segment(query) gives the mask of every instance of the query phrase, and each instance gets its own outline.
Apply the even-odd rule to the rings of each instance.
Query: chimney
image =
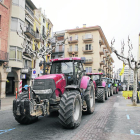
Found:
[[[86,24],[83,24],[83,28],[87,27],[86,26]]]

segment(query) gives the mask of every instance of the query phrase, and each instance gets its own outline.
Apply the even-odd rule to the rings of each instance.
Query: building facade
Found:
[[[20,83],[22,80],[22,87],[27,84],[32,85],[33,78],[32,75],[32,70],[35,69],[36,71],[36,77],[42,75],[41,69],[39,66],[39,62],[43,60],[42,58],[34,58],[29,52],[23,45],[24,43],[24,39],[17,34],[17,30],[20,34],[22,32],[21,27],[23,28],[24,34],[28,39],[28,41],[32,40],[32,42],[31,46],[34,51],[36,51],[42,47],[42,44],[44,44],[44,47],[51,47],[51,45],[45,42],[41,42],[41,37],[43,36],[47,36],[47,31],[51,32],[49,37],[51,37],[53,29],[53,25],[49,19],[43,14],[42,13],[41,9],[37,9],[33,2],[30,0],[0,0],[0,54],[4,55],[0,55],[0,89],[1,97],[5,97],[8,95],[14,95],[16,92],[16,87],[19,94]],[[45,56],[45,61],[49,61],[50,57]],[[8,51],[9,53],[9,60],[8,64],[6,63],[8,60]],[[6,73],[6,69],[5,67],[9,68]],[[8,36],[8,32],[9,34],[9,39]],[[5,66],[2,65],[4,64]]]
[[[8,67],[9,55],[8,45],[9,41],[9,36],[10,30],[9,32],[10,26],[10,22],[11,6],[11,1],[7,0],[0,0],[0,98],[4,98],[5,97],[6,87],[6,82],[8,82],[7,80],[8,70],[7,72]]]
[[[114,61],[112,57],[111,56],[112,51],[100,26],[96,26],[88,27],[83,26],[83,28],[78,28],[74,29],[66,30],[65,37],[68,37],[68,39],[66,42],[67,45],[65,45],[65,57],[73,57],[71,56],[80,57],[85,57],[86,59],[84,65],[85,69],[87,73],[91,72],[95,73],[96,72],[101,71],[108,77],[113,77],[113,63]]]
[[[119,75],[122,69],[123,68],[119,68],[116,72],[116,78],[120,80],[121,80],[121,82],[127,81],[128,82],[129,71],[129,67],[125,66],[124,70],[124,74],[121,76]],[[134,73],[132,69],[130,72],[130,84],[133,84],[134,80]]]
[[[56,36],[55,37],[53,41],[55,43],[52,43],[52,47],[56,47],[55,48],[52,52],[51,58],[54,59],[55,58],[59,58],[64,57],[64,49],[65,45],[63,44],[65,37],[65,30],[61,31],[55,32],[52,34]],[[56,46],[55,42],[57,41],[58,45]]]
[[[140,64],[140,32],[139,35],[139,39],[138,50],[137,59],[139,62]],[[140,81],[140,68],[138,71],[138,81]]]

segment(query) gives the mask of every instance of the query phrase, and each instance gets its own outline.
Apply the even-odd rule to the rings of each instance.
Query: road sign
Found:
[[[33,79],[36,78],[36,69],[32,69],[32,77]]]

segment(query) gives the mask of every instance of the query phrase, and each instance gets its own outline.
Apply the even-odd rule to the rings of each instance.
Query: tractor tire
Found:
[[[30,124],[36,122],[38,119],[38,117],[29,115],[21,114],[23,115],[16,115],[14,112],[13,116],[14,115],[16,121],[21,124]],[[27,98],[28,96],[28,92],[23,92],[25,93],[19,94],[18,98],[22,99],[20,100],[25,100],[29,98]],[[14,107],[14,104],[13,105]]]
[[[137,103],[139,103],[139,99],[138,94],[137,92]]]
[[[105,100],[108,100],[108,87],[105,92]]]
[[[108,88],[108,97],[110,97],[110,88]]]
[[[94,87],[93,82],[90,82],[89,86],[88,86],[84,95],[85,101],[86,101],[87,109],[86,113],[91,114],[94,112],[95,108],[95,91]]]
[[[97,88],[97,100],[100,102],[105,102],[105,89],[103,88]]]
[[[82,113],[82,102],[80,92],[76,90],[71,90],[73,91],[66,91],[62,96],[60,101],[59,110],[59,122],[66,128],[75,128],[79,126],[81,121]]]
[[[111,85],[110,94],[112,97],[113,95],[113,87]]]
[[[119,91],[117,86],[116,89],[116,94],[118,94],[118,90]]]
[[[113,94],[116,94],[116,87],[113,87]]]

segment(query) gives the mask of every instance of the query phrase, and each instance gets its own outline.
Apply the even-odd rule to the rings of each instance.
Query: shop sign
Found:
[[[21,72],[24,73],[28,73],[28,69],[21,69]]]
[[[21,74],[21,79],[26,79],[26,74]]]
[[[6,72],[8,73],[11,72],[11,67],[7,67],[9,68],[6,68]]]

